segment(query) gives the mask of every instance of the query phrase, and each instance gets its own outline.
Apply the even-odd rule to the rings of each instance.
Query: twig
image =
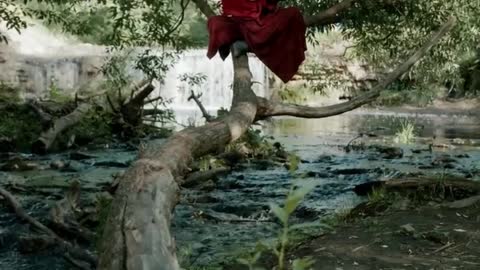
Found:
[[[60,237],[53,231],[29,215],[24,210],[21,205],[11,193],[4,189],[5,188],[0,187],[0,195],[5,198],[6,202],[10,205],[15,212],[18,217],[23,220],[27,222],[36,228],[46,233],[55,240],[56,243],[59,247],[75,257],[87,262],[93,267],[97,264],[97,260],[96,256],[89,253],[89,252],[74,246],[70,243],[64,240]]]
[[[433,252],[433,253],[437,253],[447,249],[454,245],[455,243],[453,242],[449,242],[443,246],[439,248],[434,251]]]
[[[192,91],[191,90],[191,94],[187,101],[189,101],[193,99],[197,105],[200,109],[204,118],[205,118],[207,122],[210,122],[214,120],[212,116],[208,114],[208,113],[203,105],[199,99],[200,98],[202,94],[198,95],[194,95],[196,94]]]

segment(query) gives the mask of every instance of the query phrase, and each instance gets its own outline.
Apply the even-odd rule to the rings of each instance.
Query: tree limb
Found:
[[[11,207],[19,218],[27,222],[36,228],[46,233],[55,240],[56,244],[62,249],[71,254],[76,258],[80,259],[89,263],[93,268],[96,264],[97,260],[95,256],[86,251],[75,246],[59,237],[56,233],[29,215],[27,213],[16,199],[11,193],[4,189],[0,187],[0,194],[6,201]]]
[[[451,17],[437,32],[433,34],[427,42],[404,62],[393,71],[391,72],[370,91],[355,98],[347,102],[323,107],[314,107],[268,101],[267,99],[259,97],[258,100],[258,112],[256,120],[259,120],[274,116],[292,116],[304,118],[322,118],[336,115],[351,111],[375,100],[386,87],[405,73],[431,49],[434,45],[438,43],[443,36],[453,27],[456,21],[454,17]]]
[[[304,16],[304,20],[307,27],[315,26],[319,26],[331,24],[339,22],[341,18],[340,18],[339,14],[349,9],[354,3],[359,0],[345,0],[315,15],[309,16]]]
[[[199,99],[201,95],[202,94],[197,95],[192,91],[191,90],[191,94],[188,100],[189,102],[192,98],[197,105],[201,111],[203,116],[206,120],[207,122],[211,122],[213,119],[213,118],[207,111],[203,105],[200,101]]]
[[[92,107],[92,105],[87,103],[83,103],[74,110],[73,112],[54,121],[52,127],[47,130],[42,132],[38,139],[33,143],[32,148],[32,152],[40,154],[45,154],[50,148],[53,144],[59,134],[79,122],[83,117]]]
[[[170,231],[172,212],[178,202],[180,178],[188,171],[188,166],[194,158],[223,149],[229,143],[239,138],[248,128],[252,123],[256,115],[257,99],[251,88],[251,74],[249,70],[248,57],[245,55],[234,59],[234,77],[233,90],[234,94],[232,110],[226,117],[197,128],[187,128],[170,137],[167,141],[151,141],[139,155],[137,159],[121,178],[104,231],[98,270],[168,269],[173,270],[179,269],[174,240]]]
[[[192,0],[192,2],[194,2],[199,10],[208,18],[216,15],[215,13],[209,4],[207,0]]]

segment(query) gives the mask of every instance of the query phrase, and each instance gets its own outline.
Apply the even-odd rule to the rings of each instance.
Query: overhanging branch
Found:
[[[339,14],[349,9],[357,0],[345,0],[315,15],[309,16],[304,16],[304,20],[307,27],[315,26],[319,26],[331,24],[339,22],[341,18]]]
[[[208,18],[216,15],[215,14],[215,13],[209,4],[207,0],[192,0],[192,2],[194,2],[199,10]]]
[[[454,26],[456,19],[452,16],[438,31],[433,34],[427,42],[403,63],[390,73],[371,90],[370,91],[347,102],[329,106],[321,107],[312,107],[293,104],[288,104],[269,101],[263,98],[258,98],[258,109],[256,119],[259,120],[274,116],[292,116],[304,118],[322,118],[341,114],[355,109],[375,100],[386,87],[405,73],[429,51],[434,45],[438,43],[443,36]]]

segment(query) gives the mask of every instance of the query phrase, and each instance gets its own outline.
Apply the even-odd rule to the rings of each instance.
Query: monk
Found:
[[[248,49],[252,52],[274,73],[284,82],[289,82],[297,72],[299,67],[305,58],[305,53],[307,49],[305,37],[306,27],[300,11],[296,8],[281,8],[276,5],[279,0],[221,0],[223,12],[221,16],[210,17],[208,21],[209,43],[207,56],[211,59],[218,51],[223,61],[229,56],[230,48],[233,44],[233,56],[237,57]]]

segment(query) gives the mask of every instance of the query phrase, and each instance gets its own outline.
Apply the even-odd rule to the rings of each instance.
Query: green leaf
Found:
[[[315,188],[317,184],[314,182],[302,182],[299,187],[297,187],[292,193],[291,192],[287,198],[285,205],[285,210],[288,215],[290,215],[298,206],[307,194]]]
[[[243,265],[245,265],[249,266],[252,264],[246,259],[242,258],[238,258],[237,261],[239,263]]]
[[[288,158],[288,162],[290,166],[289,167],[289,172],[292,173],[298,170],[299,165],[300,161],[300,159],[297,155],[293,154],[289,154]]]
[[[287,224],[288,220],[288,216],[289,216],[285,210],[277,205],[273,203],[271,203],[270,206],[270,208],[275,215],[283,224]]]
[[[295,270],[306,270],[310,269],[315,262],[311,257],[305,257],[307,258],[297,259],[292,262],[292,269]]]

